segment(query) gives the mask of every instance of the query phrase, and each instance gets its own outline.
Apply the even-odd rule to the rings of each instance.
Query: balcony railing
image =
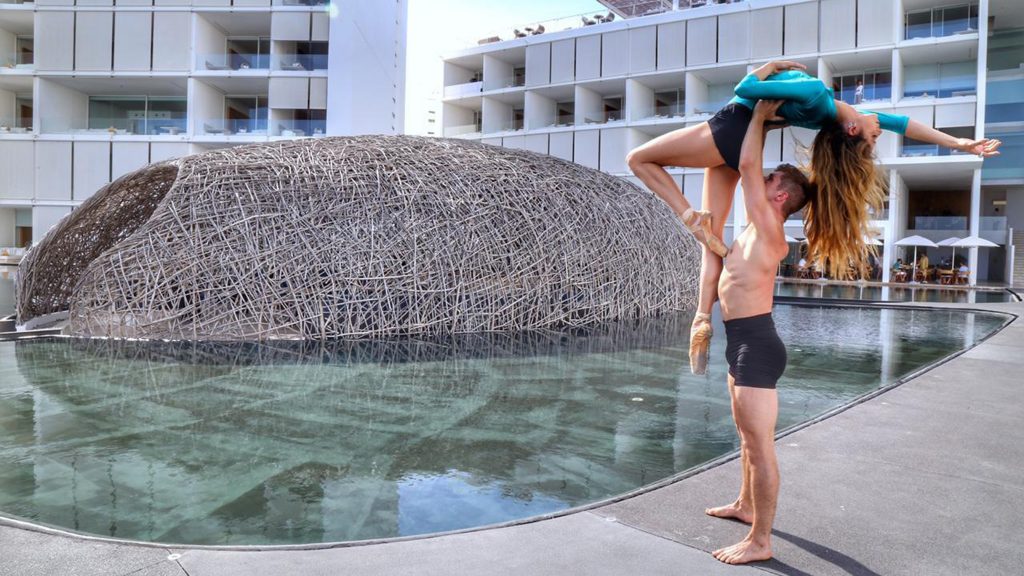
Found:
[[[211,54],[197,54],[195,65],[197,70],[225,71],[269,70],[270,66],[270,54],[239,54],[213,53]]]
[[[291,120],[277,121],[277,134],[281,136],[290,137],[317,136],[323,136],[326,132],[326,119],[307,119],[305,120]]]
[[[286,71],[300,71],[327,70],[328,66],[328,55],[324,54],[287,54],[275,56],[275,62],[274,69]]]
[[[200,121],[197,126],[197,133],[203,135],[225,136],[240,135],[267,135],[267,119],[261,119],[256,120],[248,119],[233,119],[211,118]]]
[[[483,82],[479,81],[475,82],[445,86],[444,90],[444,97],[449,98],[463,97],[477,95],[481,93],[483,89]]]
[[[479,124],[464,124],[460,125],[448,126],[444,128],[444,135],[447,137],[460,137],[478,136],[482,134],[482,126]]]

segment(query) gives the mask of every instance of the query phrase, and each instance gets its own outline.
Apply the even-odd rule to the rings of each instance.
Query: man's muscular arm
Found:
[[[739,166],[746,210],[751,222],[761,230],[773,230],[778,227],[772,224],[777,218],[766,196],[763,169],[764,122],[774,117],[775,112],[783,101],[762,101],[757,102],[742,145]]]

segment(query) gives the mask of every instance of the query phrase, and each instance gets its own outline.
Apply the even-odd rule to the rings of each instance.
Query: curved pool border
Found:
[[[497,530],[532,524],[569,516],[605,507],[651,493],[736,460],[740,453],[736,450],[655,482],[616,496],[559,511],[504,522],[448,531],[398,537],[322,543],[266,545],[212,545],[154,542],[101,536],[37,522],[0,512],[0,527],[11,527],[50,536],[72,538],[80,541],[165,550],[171,549],[234,552],[282,551],[309,551],[366,547],[376,545],[435,539],[450,536]],[[1020,317],[1017,313],[980,307],[986,305],[1013,304],[1017,303],[952,304],[947,303],[887,302],[855,301],[831,299],[776,297],[776,302],[791,305],[810,307],[863,308],[890,308],[924,310],[953,310],[991,314],[1005,317],[1002,325],[969,347],[961,349],[920,367],[887,385],[861,395],[847,403],[827,411],[815,417],[780,430],[775,435],[776,441],[849,410],[897,388],[977,348],[1002,332]],[[51,330],[36,334],[20,333],[17,339],[42,338],[64,338]]]

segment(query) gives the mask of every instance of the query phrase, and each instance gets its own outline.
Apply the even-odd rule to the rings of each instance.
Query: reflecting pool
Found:
[[[852,300],[886,302],[915,302],[972,303],[1015,302],[1019,300],[1008,290],[992,290],[947,288],[940,285],[920,285],[902,284],[887,286],[848,284],[836,284],[821,282],[794,283],[790,282],[776,282],[774,295],[785,297]]]
[[[17,268],[13,266],[0,266],[0,318],[6,317],[15,313],[15,297],[14,293],[15,279]]]
[[[677,474],[737,448],[725,383],[724,330],[717,320],[709,377],[691,376],[686,358],[688,314],[652,321],[559,333],[467,336],[445,340],[344,343],[205,344],[92,341],[58,338],[0,343],[0,510],[7,514],[92,534],[162,542],[208,544],[285,544],[395,537],[467,528],[548,513],[605,499]],[[778,305],[775,318],[791,359],[780,387],[780,429],[811,419],[976,342],[1004,324],[1003,315],[949,310],[866,309]]]

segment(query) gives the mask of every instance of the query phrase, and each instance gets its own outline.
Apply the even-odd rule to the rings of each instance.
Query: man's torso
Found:
[[[734,242],[724,261],[724,266],[719,283],[719,298],[724,320],[729,320],[748,317],[771,312],[773,300],[774,285],[778,264],[787,252],[788,247],[783,240],[784,234],[778,233],[779,242],[771,242],[760,236],[755,226],[749,225]]]

